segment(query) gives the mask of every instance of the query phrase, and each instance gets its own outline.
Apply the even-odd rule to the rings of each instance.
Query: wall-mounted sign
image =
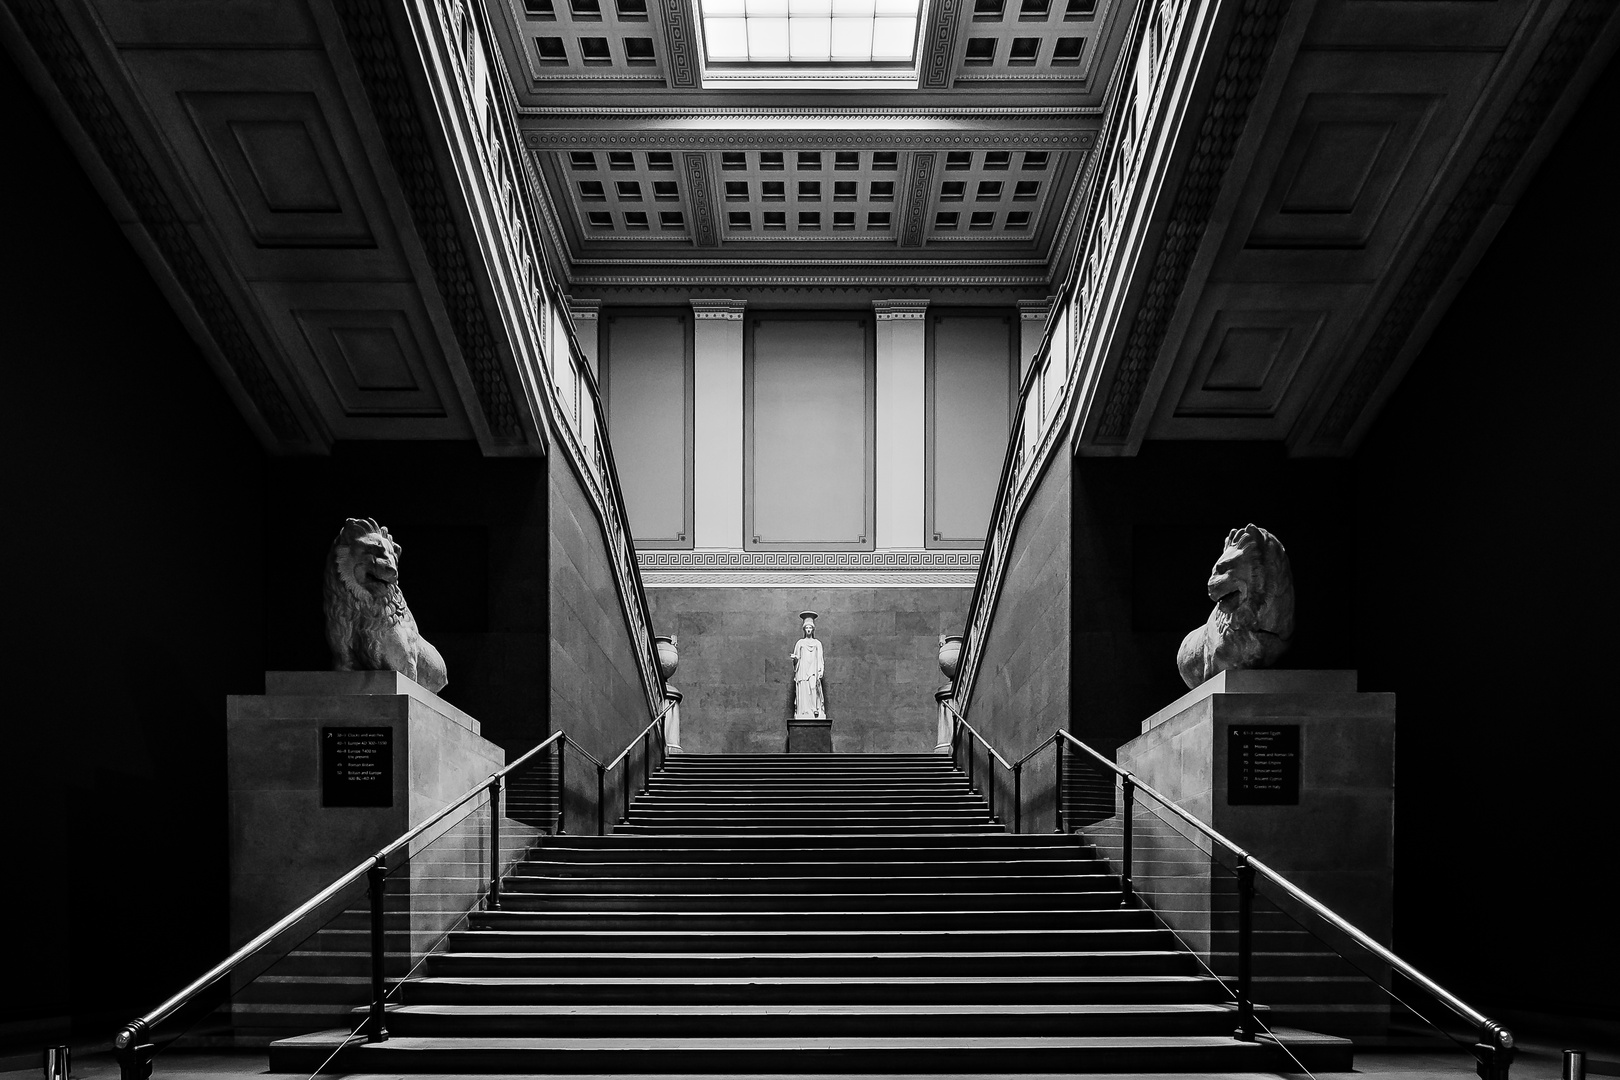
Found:
[[[1301,758],[1300,725],[1246,726],[1231,725],[1228,729],[1227,765],[1227,805],[1298,805],[1300,792]]]
[[[391,727],[322,727],[321,732],[321,787],[323,807],[391,807],[393,803],[392,732]]]

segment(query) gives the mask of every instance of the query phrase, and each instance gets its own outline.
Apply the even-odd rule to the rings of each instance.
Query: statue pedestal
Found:
[[[832,753],[831,724],[830,719],[803,719],[795,718],[788,721],[787,753]]]
[[[481,737],[478,721],[401,674],[386,672],[266,672],[266,694],[227,697],[227,732],[230,856],[230,931],[233,946],[243,943],[373,853],[460,796],[505,765],[505,750]]]
[[[1247,670],[1220,673],[1143,722],[1141,735],[1118,748],[1116,762],[1194,817],[1210,825],[1383,944],[1391,942],[1392,905],[1395,695],[1356,692],[1356,672]],[[1155,851],[1154,861],[1137,867],[1137,888],[1198,951],[1226,961],[1234,948],[1230,874],[1212,869],[1201,835],[1181,824],[1178,837],[1146,809],[1155,801],[1138,794],[1134,826],[1138,831],[1137,852]],[[1328,1028],[1320,1017],[1306,1025],[1318,1030],[1368,1030],[1388,1021],[1387,1001],[1371,982],[1347,987],[1348,998],[1333,1003]],[[1342,974],[1339,961],[1300,959],[1293,961],[1300,983],[1290,991],[1284,978],[1272,994],[1271,1003],[1320,1001],[1321,987],[1308,985],[1308,963]]]

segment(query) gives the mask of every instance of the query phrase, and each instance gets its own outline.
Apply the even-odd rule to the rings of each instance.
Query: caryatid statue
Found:
[[[794,668],[794,719],[826,719],[825,698],[823,686],[824,666],[824,647],[815,637],[815,619],[819,616],[813,611],[800,612],[802,622],[802,637],[797,641],[790,655]]]

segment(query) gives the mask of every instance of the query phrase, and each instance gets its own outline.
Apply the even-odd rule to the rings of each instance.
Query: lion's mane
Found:
[[[1186,685],[1194,688],[1222,670],[1271,667],[1287,648],[1294,633],[1294,592],[1287,550],[1275,536],[1252,523],[1227,535],[1224,549],[1207,582],[1207,593],[1216,604],[1205,624],[1187,635],[1177,654],[1178,667]]]
[[[394,670],[405,675],[435,693],[448,683],[443,657],[420,634],[398,583],[401,546],[372,519],[348,518],[328,552],[323,587],[327,637],[335,670]]]

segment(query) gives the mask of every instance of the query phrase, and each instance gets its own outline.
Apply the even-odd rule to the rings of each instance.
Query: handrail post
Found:
[[[1508,1080],[1510,1066],[1516,1051],[1514,1038],[1508,1030],[1499,1023],[1491,1022],[1481,1027],[1478,1040],[1472,1049],[1477,1061],[1476,1071],[1481,1080]]]
[[[566,818],[566,761],[567,737],[565,732],[558,745],[557,790],[558,804],[556,834],[561,835],[565,834]]]
[[[650,726],[643,734],[642,738],[643,758],[643,775],[641,788],[639,794],[646,795],[649,789],[651,769],[651,731]]]
[[[1053,740],[1056,758],[1055,769],[1054,832],[1061,834],[1064,830],[1064,813],[1063,809],[1064,787],[1064,780],[1063,771],[1064,750],[1061,734],[1054,734]]]
[[[1237,999],[1238,1024],[1234,1037],[1241,1041],[1255,1041],[1256,1029],[1252,996],[1252,906],[1254,887],[1254,870],[1246,856],[1241,858],[1237,869],[1238,891],[1238,954]]]
[[[1122,894],[1120,907],[1128,907],[1133,901],[1133,817],[1135,783],[1129,776],[1121,780],[1122,801],[1123,847],[1121,881]]]
[[[597,814],[598,836],[605,835],[605,765],[597,763]]]
[[[1021,832],[1021,808],[1022,804],[1021,787],[1021,775],[1024,762],[1020,761],[1013,766],[1013,795],[1014,799],[1013,822],[1013,832],[1016,834]]]
[[[995,821],[994,804],[996,786],[994,768],[994,760],[990,752],[990,745],[986,742],[987,752],[985,774],[986,790],[988,805],[987,821],[992,823]]]
[[[146,1041],[150,1030],[145,1021],[138,1019],[129,1025],[114,1038],[115,1055],[119,1063],[120,1080],[150,1080],[156,1048],[155,1043]]]
[[[967,764],[967,779],[970,792],[977,795],[977,790],[974,785],[975,770],[973,749],[974,737],[972,730],[964,727]]]
[[[366,1026],[366,1038],[368,1042],[385,1041],[388,1037],[385,1016],[385,884],[388,871],[385,860],[379,861],[367,871],[370,906],[371,998]]]
[[[490,878],[487,905],[487,910],[498,910],[501,905],[500,895],[502,862],[501,855],[500,822],[502,814],[502,789],[504,782],[502,778],[497,776],[491,780],[490,789],[491,825],[490,832]]]
[[[630,777],[629,772],[630,766],[628,758],[623,761],[624,773],[621,784],[622,812],[621,822],[627,822],[630,815],[631,798],[630,791]]]

